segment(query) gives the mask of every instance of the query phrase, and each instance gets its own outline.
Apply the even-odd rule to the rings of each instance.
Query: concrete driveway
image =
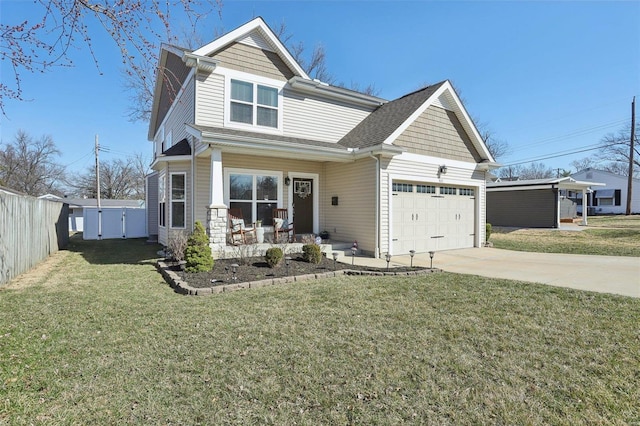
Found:
[[[624,257],[522,252],[490,248],[471,248],[465,249],[436,252],[433,261],[433,267],[452,272],[540,283],[569,288],[636,297],[640,297],[640,257]],[[416,254],[412,264],[429,267],[430,263],[429,254]],[[410,256],[393,256],[392,264],[410,265]]]

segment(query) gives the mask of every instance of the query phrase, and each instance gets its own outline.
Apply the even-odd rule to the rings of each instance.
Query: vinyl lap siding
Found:
[[[407,148],[408,152],[439,157],[443,158],[477,163],[481,160],[480,156],[472,145],[471,141],[454,113],[438,107],[431,106],[410,125],[394,142],[395,145]]]
[[[210,158],[196,158],[195,177],[195,207],[194,212],[195,220],[200,222],[206,226],[208,209],[210,201],[210,171],[211,163]]]
[[[174,101],[174,98],[182,85],[185,81],[189,74],[190,70],[183,62],[181,58],[172,53],[168,53],[167,56],[165,77],[166,81],[163,85],[161,91],[158,106],[158,113],[156,118],[156,122],[154,126],[154,134],[156,133]]]
[[[171,130],[172,134],[172,143],[176,144],[189,135],[186,131],[185,123],[194,123],[195,84],[193,78],[185,84],[185,89],[181,95],[176,101],[176,104],[171,114],[167,119],[165,125],[165,137]],[[165,147],[167,150],[169,147]]]
[[[276,53],[244,44],[234,43],[217,53],[212,57],[219,62],[219,66],[283,81],[287,81],[295,75],[280,58]]]
[[[148,232],[149,236],[154,235],[158,235],[158,175],[157,172],[147,176],[146,181],[147,182],[146,189],[146,201]]]
[[[337,142],[347,133],[372,112],[370,108],[357,107],[340,102],[304,95],[285,89],[283,104],[284,111],[283,122],[283,131],[286,136],[305,138],[330,142]]]
[[[330,234],[333,240],[350,242],[357,240],[360,249],[365,251],[369,254],[375,253],[375,207],[376,200],[375,193],[376,161],[372,159],[363,159],[355,162],[342,164],[330,163],[326,164],[325,187],[326,196],[323,200],[325,204],[325,213],[323,223],[324,227]],[[339,203],[336,207],[331,205],[331,199],[334,195],[338,197]]]
[[[223,127],[224,123],[224,94],[225,80],[223,75],[211,73],[209,74],[199,74],[196,83],[196,115],[195,124],[204,126]]]

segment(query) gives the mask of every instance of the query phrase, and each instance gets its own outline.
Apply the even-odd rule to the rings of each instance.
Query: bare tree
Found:
[[[574,160],[569,164],[575,169],[576,173],[577,172],[590,168],[594,168],[598,164],[597,160],[592,157],[583,157],[585,158]]]
[[[93,47],[92,28],[101,27],[112,38],[120,51],[122,62],[129,73],[144,81],[148,79],[149,65],[156,67],[158,50],[160,40],[174,40],[171,31],[176,4],[180,6],[178,19],[192,27],[213,11],[221,12],[222,0],[177,0],[164,2],[131,0],[108,2],[93,0],[36,0],[31,3],[36,12],[37,20],[21,19],[17,22],[0,23],[0,60],[7,62],[13,72],[13,79],[5,78],[0,84],[0,110],[5,113],[5,99],[23,100],[21,72],[44,72],[56,66],[73,66],[71,52],[83,46],[87,47],[98,69],[98,57]]]
[[[100,194],[103,199],[144,199],[145,195],[145,176],[148,171],[144,158],[140,153],[135,156],[124,159],[117,159],[100,163]],[[73,179],[68,182],[68,186],[73,189],[74,195],[82,197],[96,198],[96,175],[94,167],[88,167],[85,173],[76,175]]]
[[[553,170],[542,163],[538,162],[532,162],[527,166],[523,166],[520,171],[520,179],[526,180],[531,179],[541,179],[552,178],[555,174]]]
[[[597,155],[600,160],[606,162],[603,168],[624,176],[628,176],[629,172],[629,162],[630,144],[631,124],[616,133],[610,133],[604,136],[601,141],[601,149]],[[634,148],[633,175],[636,176],[640,175],[640,148],[636,135],[636,140],[634,143]],[[640,131],[640,124],[637,124],[635,133],[638,135]]]
[[[505,141],[501,139],[496,138],[494,133],[486,127],[480,130],[480,134],[487,148],[494,159],[497,160],[501,158],[510,153],[511,150],[509,144]]]
[[[520,179],[522,168],[520,165],[509,165],[499,169],[499,175],[502,180],[514,181]]]
[[[11,144],[0,145],[0,184],[33,196],[39,196],[48,193],[53,193],[57,195],[62,195],[60,187],[64,177],[64,167],[54,160],[60,153],[51,136],[45,135],[36,140],[23,130],[19,130]]]

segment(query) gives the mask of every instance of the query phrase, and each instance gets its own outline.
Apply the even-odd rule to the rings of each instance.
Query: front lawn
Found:
[[[490,239],[496,248],[521,251],[555,253],[602,255],[619,256],[640,256],[640,220],[636,226],[635,221],[622,222],[624,226],[615,223],[620,227],[612,228],[604,227],[605,221],[600,222],[589,218],[589,227],[595,222],[594,229],[586,229],[582,231],[567,231],[551,229],[519,229],[494,227]]]
[[[638,375],[640,348],[637,323],[640,299],[584,292],[532,284],[445,273],[414,277],[343,277],[201,297],[179,296],[164,282],[152,263],[157,247],[145,246],[141,240],[74,241],[70,251],[60,252],[31,273],[22,276],[0,290],[0,423],[15,424],[470,424],[626,424],[640,422]]]

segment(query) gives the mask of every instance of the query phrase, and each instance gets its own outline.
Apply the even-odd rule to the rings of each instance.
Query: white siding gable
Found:
[[[255,31],[243,38],[238,40],[238,42],[244,44],[264,50],[270,51],[274,51],[270,44],[266,40],[262,35]]]

